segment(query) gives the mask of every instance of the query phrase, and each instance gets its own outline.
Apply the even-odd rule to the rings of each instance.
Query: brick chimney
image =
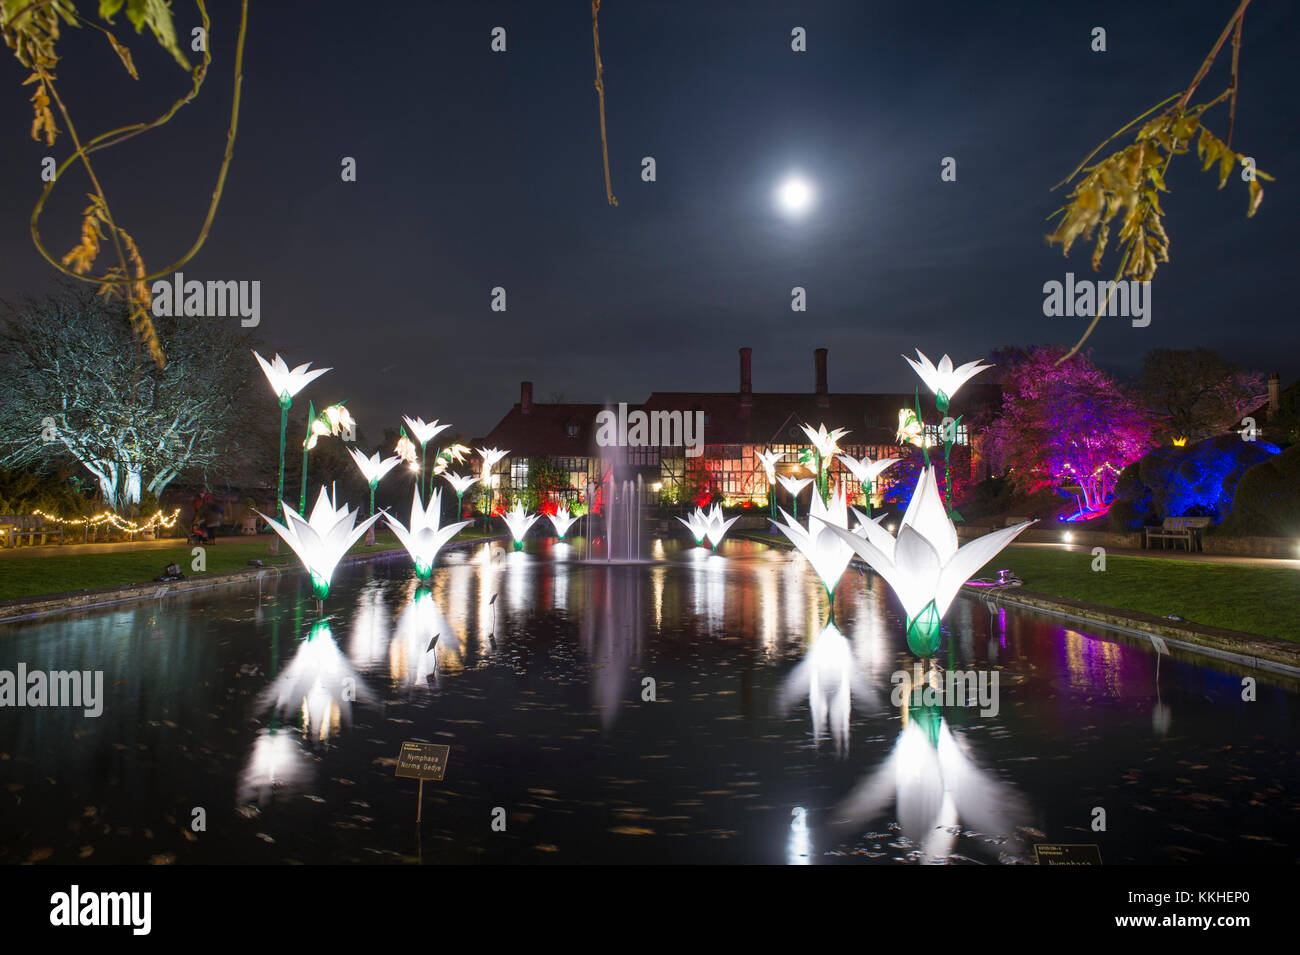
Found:
[[[740,402],[743,407],[748,407],[752,405],[751,356],[753,350],[749,347],[741,347],[739,351],[740,361]]]
[[[521,381],[521,387],[520,410],[521,414],[527,415],[531,413],[533,402],[533,383],[530,381]]]
[[[827,348],[819,348],[814,351],[815,359],[815,390],[818,406],[825,407],[829,406],[827,381]]]
[[[1270,417],[1278,413],[1280,406],[1280,378],[1279,373],[1274,372],[1269,375],[1268,382],[1268,412]]]

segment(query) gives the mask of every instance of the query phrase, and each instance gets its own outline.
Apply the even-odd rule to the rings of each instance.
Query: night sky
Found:
[[[186,278],[262,280],[262,341],[289,360],[336,368],[305,393],[316,400],[345,398],[371,436],[406,413],[450,421],[465,433],[484,434],[517,399],[519,379],[534,380],[537,399],[642,401],[651,390],[735,390],[738,346],[753,346],[755,391],[812,390],[814,347],[827,346],[832,391],[909,391],[916,382],[899,354],[914,347],[966,361],[1008,344],[1074,343],[1087,320],[1044,318],[1042,283],[1065,276],[1110,278],[1113,257],[1093,276],[1083,244],[1067,260],[1043,241],[1065,192],[1048,190],[1110,132],[1188,83],[1235,8],[1236,0],[1160,3],[605,2],[600,21],[615,209],[605,203],[589,4],[586,0],[451,3],[253,3],[250,18],[241,125],[224,199],[205,249],[185,267]],[[1246,15],[1234,145],[1274,176],[1257,217],[1246,220],[1247,187],[1234,177],[1221,193],[1192,153],[1175,161],[1163,199],[1173,258],[1155,276],[1151,327],[1105,318],[1090,343],[1095,361],[1129,375],[1149,348],[1211,346],[1255,370],[1300,375],[1295,291],[1300,145],[1294,75],[1300,4],[1255,0]],[[98,169],[119,220],[138,238],[151,270],[170,263],[198,232],[225,145],[238,4],[212,3],[214,67],[200,98],[166,127],[97,156]],[[188,85],[180,68],[123,22],[143,78],[134,83],[97,33],[68,30],[59,84],[83,136],[157,114]],[[23,69],[6,50],[0,116],[10,147],[0,157],[0,296],[12,300],[56,283],[26,233],[43,155],[70,153],[66,131],[52,150],[27,138],[31,115]],[[61,181],[43,219],[43,235],[59,255],[75,244],[87,183],[78,170]],[[780,215],[771,198],[780,179],[796,170],[816,184],[819,205],[799,222]],[[1210,99],[1228,85],[1228,47],[1194,100]],[[182,36],[198,21],[190,4],[175,3]],[[791,313],[790,288],[807,288],[809,312]],[[357,157],[359,182],[340,181],[341,157]],[[957,158],[958,182],[940,182],[941,157]],[[490,288],[506,287],[509,311],[490,311]],[[1227,105],[1207,115],[1207,126],[1226,136]],[[808,53],[790,51],[792,27],[807,28]],[[491,28],[506,27],[508,53],[490,51]],[[640,160],[656,157],[658,182],[641,182]],[[1106,27],[1108,52],[1091,52],[1092,27]]]

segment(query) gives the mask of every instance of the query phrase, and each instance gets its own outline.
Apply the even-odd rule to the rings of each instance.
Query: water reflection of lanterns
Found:
[[[807,700],[813,725],[814,744],[819,746],[829,735],[837,755],[842,759],[848,752],[849,722],[855,691],[860,704],[872,698],[873,694],[859,676],[850,643],[833,624],[828,624],[817,636],[802,660],[784,680],[779,697],[779,704],[783,712],[788,712],[801,698]]]
[[[793,865],[806,865],[811,864],[811,840],[804,807],[793,807],[791,814],[790,834],[787,847],[787,863]]]
[[[368,702],[371,695],[336,644],[327,621],[321,621],[313,626],[306,639],[300,643],[292,659],[262,695],[261,705],[274,705],[277,715],[298,712],[303,731],[309,739],[325,742],[333,735],[337,735],[344,723],[350,723],[352,702]]]
[[[273,726],[259,730],[248,760],[241,772],[238,783],[237,802],[243,804],[254,800],[263,805],[277,790],[286,789],[291,791],[300,786],[310,773],[307,757],[303,750],[298,734],[294,731]]]
[[[834,813],[837,826],[859,828],[879,817],[882,811],[893,802],[904,837],[917,848],[917,859],[925,863],[941,863],[950,859],[963,823],[992,841],[1006,841],[1013,856],[1020,852],[1020,840],[1015,834],[1016,822],[1026,811],[1020,795],[976,764],[963,743],[950,731],[938,705],[913,706],[905,711],[904,726],[889,756],[847,796]]]
[[[394,632],[389,651],[390,677],[398,685],[407,687],[426,686],[431,682],[436,683],[438,672],[438,649],[445,633],[450,638],[451,628],[435,599],[431,590],[425,587],[419,587],[399,617]]]

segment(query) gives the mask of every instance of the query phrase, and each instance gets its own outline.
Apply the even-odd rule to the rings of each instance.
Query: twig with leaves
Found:
[[[605,96],[603,82],[603,69],[599,50],[598,13],[600,5],[600,0],[592,0],[593,43],[594,45],[596,74],[595,85],[598,95],[602,148],[603,154],[605,185],[608,203],[617,207],[618,203],[612,192],[606,133],[605,106]]]
[[[243,0],[236,51],[234,90],[226,149],[206,217],[196,241],[181,259],[149,275],[136,241],[115,219],[89,156],[168,122],[182,107],[197,97],[211,62],[210,43],[203,43],[203,62],[193,69],[179,46],[169,5],[155,0],[98,0],[99,17],[112,27],[113,17],[123,11],[138,34],[148,25],[161,47],[183,68],[191,72],[192,88],[157,119],[113,129],[82,143],[55,84],[60,24],[90,27],[103,33],[131,76],[140,79],[129,49],[104,27],[79,14],[73,0],[0,0],[0,33],[19,61],[32,71],[23,85],[37,85],[31,100],[34,111],[31,137],[52,147],[59,132],[52,106],[57,108],[76,150],[55,168],[33,211],[29,225],[33,241],[40,254],[60,273],[100,286],[101,294],[121,296],[128,304],[129,323],[157,366],[162,369],[167,361],[151,319],[149,282],[178,270],[198,252],[205,242],[219,204],[231,160],[238,123],[244,47],[247,23],[247,0]],[[51,191],[67,169],[77,161],[85,168],[93,190],[83,214],[80,241],[71,251],[57,259],[45,246],[39,233],[39,219]],[[97,277],[90,274],[103,242],[111,238],[119,262]],[[205,38],[209,36],[211,23],[203,0],[195,0]]]
[[[1253,159],[1231,149],[1238,84],[1238,66],[1243,17],[1250,0],[1243,0],[1185,91],[1171,95],[1126,124],[1097,146],[1054,190],[1084,174],[1068,196],[1068,203],[1048,217],[1062,216],[1054,232],[1047,237],[1049,244],[1060,245],[1066,257],[1076,239],[1093,240],[1092,270],[1099,270],[1111,236],[1112,223],[1119,217],[1120,256],[1113,280],[1082,337],[1056,364],[1066,361],[1077,353],[1104,314],[1117,283],[1126,276],[1137,281],[1151,282],[1160,263],[1169,261],[1169,240],[1158,195],[1167,191],[1164,177],[1174,156],[1188,152],[1194,138],[1203,172],[1218,163],[1219,189],[1223,189],[1233,169],[1240,164],[1249,189],[1247,217],[1253,217],[1264,196],[1258,179],[1272,180],[1273,176],[1255,168]],[[1189,102],[1230,35],[1234,38],[1230,87],[1214,98],[1189,109]],[[1229,133],[1226,142],[1204,125],[1203,114],[1226,99],[1230,101]],[[1140,123],[1131,143],[1093,164],[1087,164],[1108,145]]]

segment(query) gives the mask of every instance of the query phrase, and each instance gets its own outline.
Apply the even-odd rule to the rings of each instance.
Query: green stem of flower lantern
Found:
[[[952,514],[951,495],[951,483],[950,450],[953,443],[945,438],[944,447],[945,479],[945,507],[950,519]]]
[[[417,489],[423,492],[424,490],[425,453],[427,443],[421,442],[421,459],[419,475],[417,482]]]
[[[869,519],[872,515],[872,507],[871,500],[872,486],[873,482],[869,479],[865,484],[865,494],[866,514]]]
[[[276,500],[276,517],[283,519],[283,504],[287,424],[289,408],[292,400],[287,391],[279,397],[281,419],[279,453],[278,482]]]
[[[914,392],[915,400],[915,407],[918,425],[921,429],[921,445],[923,452],[924,463],[927,468],[931,465],[928,453],[928,445],[926,439],[924,420],[921,415],[919,400],[919,388]]]
[[[315,418],[314,403],[309,402],[309,409],[307,431],[307,435],[303,443],[302,466],[299,513],[302,514],[305,510],[307,476],[308,472],[308,445],[312,431],[312,425]]]

